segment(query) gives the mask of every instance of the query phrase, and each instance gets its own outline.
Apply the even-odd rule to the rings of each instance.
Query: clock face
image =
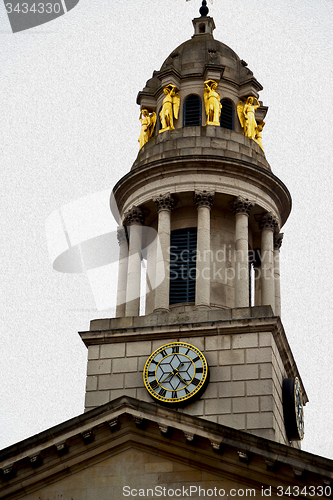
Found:
[[[180,406],[192,402],[202,394],[206,387],[209,379],[209,371],[207,362],[200,350],[190,344],[179,342],[174,342],[164,345],[153,352],[146,362],[143,373],[143,378],[145,386],[151,396],[160,403],[169,406]]]
[[[284,417],[287,436],[290,441],[299,440],[303,440],[304,436],[304,419],[303,400],[301,387],[299,379],[297,378],[285,378],[283,381],[283,403]]]
[[[295,406],[296,420],[298,432],[301,441],[304,437],[304,414],[302,397],[302,393],[299,380],[296,376],[294,386],[294,396]]]

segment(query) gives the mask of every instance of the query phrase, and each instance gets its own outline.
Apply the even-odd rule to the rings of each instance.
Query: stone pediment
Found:
[[[0,497],[8,499],[27,498],[36,500],[104,498],[122,498],[125,486],[134,489],[181,488],[185,485],[204,489],[224,488],[227,495],[230,488],[250,488],[256,491],[255,496],[261,496],[261,487],[272,488],[271,496],[275,496],[277,486],[330,487],[333,479],[333,461],[326,459],[237,430],[149,403],[126,397],[122,397],[115,400],[5,449],[0,454],[0,468],[1,472]]]

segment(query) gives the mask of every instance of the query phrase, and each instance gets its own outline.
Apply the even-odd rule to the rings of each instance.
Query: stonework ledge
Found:
[[[143,165],[152,161],[161,160],[165,158],[178,157],[198,156],[202,157],[220,157],[221,160],[228,159],[243,161],[247,162],[270,171],[270,166],[265,157],[264,153],[256,142],[237,132],[221,127],[214,126],[206,127],[193,126],[173,130],[162,133],[151,139],[140,151],[137,158],[132,167],[132,170],[136,169]]]
[[[124,448],[132,446],[134,435],[137,449],[150,450],[153,454],[171,459],[176,456],[179,463],[191,464],[201,470],[207,470],[221,476],[231,474],[235,481],[259,487],[270,470],[267,464],[278,463],[278,468],[274,475],[274,484],[290,486],[294,470],[304,471],[306,484],[316,486],[333,482],[333,461],[232,428],[150,403],[123,396],[5,449],[0,452],[0,494],[1,498],[22,498],[46,485],[54,483],[94,464],[120,453]],[[57,445],[66,442],[66,458],[57,455]],[[31,465],[30,457],[39,455],[46,458],[35,467]],[[92,442],[85,442],[82,437],[87,431],[92,432],[96,439]],[[251,457],[245,466],[239,457]],[[212,447],[211,442],[224,453],[216,453]],[[118,423],[112,430],[110,427],[110,421]],[[135,425],[142,421],[146,422],[144,426]],[[190,436],[195,436],[195,440],[187,440]]]

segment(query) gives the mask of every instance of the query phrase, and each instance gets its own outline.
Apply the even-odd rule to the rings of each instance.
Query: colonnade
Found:
[[[145,219],[144,213],[140,207],[135,206],[124,214],[124,224],[127,228],[121,227],[118,231],[118,240],[120,247],[120,255],[116,317],[139,316],[140,307],[142,231]],[[280,316],[281,312],[280,283],[280,270],[279,255],[283,234],[277,232],[278,222],[276,218],[272,213],[267,212],[256,217],[261,233],[260,271],[261,289],[261,305],[270,305],[276,315]],[[175,200],[171,194],[167,193],[154,199],[158,216],[158,237],[153,265],[155,269],[154,279],[158,286],[154,287],[154,311],[169,311],[169,299],[170,281],[169,277],[170,255],[171,215],[175,205]],[[210,237],[210,214],[214,199],[214,193],[203,190],[194,194],[194,202],[197,209],[197,251],[195,308],[209,308],[211,284],[210,275],[211,258]],[[235,198],[232,207],[235,217],[235,308],[249,307],[249,263],[248,259],[249,239],[249,215],[254,203],[240,196]]]

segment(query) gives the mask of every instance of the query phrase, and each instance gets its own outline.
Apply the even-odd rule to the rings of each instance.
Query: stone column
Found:
[[[156,253],[156,273],[155,277],[156,283],[161,283],[155,287],[155,304],[154,311],[169,311],[170,272],[170,244],[171,222],[171,213],[174,207],[174,200],[170,193],[160,196],[154,200],[157,208],[158,216],[158,237]]]
[[[250,211],[254,204],[247,199],[238,196],[233,204],[233,210],[236,218],[235,231],[235,308],[244,307],[249,307],[249,270],[248,247],[248,220]]]
[[[129,236],[129,247],[128,268],[126,294],[126,301],[125,316],[139,316],[140,308],[140,296],[141,274],[141,261],[142,239],[142,226],[144,223],[144,215],[140,207],[134,207],[124,214],[124,220],[128,226]]]
[[[275,292],[275,313],[277,316],[281,316],[281,304],[280,281],[280,250],[282,243],[283,237],[283,233],[274,233],[274,270]]]
[[[119,260],[118,283],[117,296],[116,317],[125,317],[126,301],[126,289],[127,283],[128,261],[128,244],[126,235],[126,231],[125,227],[120,226],[117,230],[117,237],[120,249],[119,254]]]
[[[195,304],[196,308],[210,308],[210,292],[211,278],[210,274],[211,262],[210,239],[210,211],[213,203],[214,193],[209,192],[205,191],[195,193],[195,202],[198,212],[197,245],[196,279],[196,285]]]
[[[274,271],[274,245],[273,243],[274,231],[278,224],[276,217],[271,213],[267,213],[261,217],[259,221],[259,225],[261,232],[261,305],[271,305],[274,313],[275,313],[275,294]]]

